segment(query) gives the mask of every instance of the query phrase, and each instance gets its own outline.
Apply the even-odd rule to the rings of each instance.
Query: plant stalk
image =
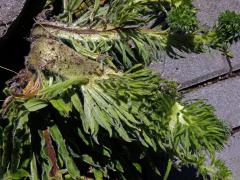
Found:
[[[167,180],[171,170],[172,166],[172,162],[169,158],[168,162],[167,167],[163,180]]]

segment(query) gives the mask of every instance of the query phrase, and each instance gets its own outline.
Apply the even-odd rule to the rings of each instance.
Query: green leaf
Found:
[[[66,146],[65,141],[62,136],[61,133],[56,125],[53,126],[49,128],[51,135],[53,139],[56,143],[58,148],[58,151],[63,159],[65,163],[67,169],[72,178],[76,179],[79,178],[80,178],[80,174],[79,170],[74,162],[73,158],[71,157],[69,152],[68,151]]]
[[[11,156],[12,146],[12,138],[13,128],[12,124],[9,124],[8,126],[4,128],[3,134],[3,138],[2,142],[3,140],[2,151],[4,152],[2,152],[0,168],[1,172],[3,172],[4,173],[7,169],[9,165]]]
[[[62,99],[53,99],[51,100],[50,101],[50,102],[55,109],[57,109],[62,116],[68,116],[69,114],[72,110],[72,104],[70,103],[63,102],[65,101]]]
[[[8,179],[9,177],[9,180],[11,179],[14,180],[19,180],[20,179],[29,177],[30,175],[26,170],[22,169],[18,169],[15,173],[10,173],[7,175],[8,176],[4,178]]]
[[[93,117],[95,122],[96,122],[105,129],[109,132],[109,135],[111,138],[112,134],[112,129],[111,125],[113,124],[112,119],[111,117],[110,117],[101,109],[100,108],[102,104],[96,102],[99,100],[100,96],[95,96],[95,93],[89,89],[87,94],[85,94],[85,98],[88,98],[90,104],[92,108],[92,119]]]
[[[74,85],[80,85],[87,84],[89,80],[88,79],[87,77],[82,77],[80,78],[73,79],[67,80],[63,81],[65,82],[60,82],[51,86],[43,88],[39,93],[38,95],[41,96],[45,96],[53,98],[60,94],[61,94]]]
[[[80,128],[78,128],[78,134],[79,136],[86,145],[89,146],[90,144],[88,140],[85,136]]]
[[[124,170],[122,164],[117,160],[115,161],[114,162],[115,166],[117,170],[123,173],[124,173]]]
[[[94,108],[91,104],[90,100],[87,96],[88,96],[87,94],[87,90],[83,90],[83,92],[86,96],[84,99],[84,109],[85,117],[83,117],[87,119],[83,119],[84,125],[86,130],[90,129],[92,135],[93,135],[97,134],[98,130],[98,125],[95,121],[94,116],[92,114],[94,110],[93,108]],[[86,132],[88,132],[87,130]]]
[[[75,94],[71,96],[71,100],[73,105],[75,109],[79,112],[80,116],[84,116],[84,113],[82,104],[79,97],[77,93],[73,93]]]
[[[87,154],[85,154],[81,156],[83,161],[84,161],[90,165],[93,165],[94,167],[95,164],[92,158],[92,157]]]
[[[48,106],[47,102],[41,99],[31,99],[29,100],[25,103],[23,104],[28,111],[32,112],[37,111],[44,108]]]
[[[93,172],[94,174],[95,180],[102,180],[103,178],[103,172],[102,171],[95,168],[93,168]]]
[[[38,177],[38,173],[36,161],[35,155],[33,152],[33,157],[31,161],[30,168],[31,166],[31,180],[38,180],[39,178]]]
[[[158,150],[157,149],[156,145],[152,137],[151,139],[144,131],[142,134],[144,138],[144,139],[149,145],[153,147],[154,151]]]
[[[142,168],[140,164],[138,163],[133,163],[133,165],[139,173],[142,173]]]
[[[80,115],[80,117],[82,121],[83,128],[86,133],[88,133],[89,126],[88,122],[88,118],[87,120],[83,107],[78,95],[75,92],[75,94],[71,96],[71,101],[74,107],[78,112]],[[84,141],[86,144],[86,141],[84,139],[86,139],[82,137]],[[82,132],[81,135],[83,135]]]

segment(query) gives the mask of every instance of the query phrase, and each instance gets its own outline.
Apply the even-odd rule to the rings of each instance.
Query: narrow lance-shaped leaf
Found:
[[[58,153],[60,153],[64,161],[68,171],[71,176],[71,177],[75,179],[80,178],[80,173],[74,162],[72,157],[70,155],[68,151],[64,140],[61,134],[61,133],[56,125],[54,125],[54,126],[50,128],[50,132],[53,139],[57,144],[58,148]]]

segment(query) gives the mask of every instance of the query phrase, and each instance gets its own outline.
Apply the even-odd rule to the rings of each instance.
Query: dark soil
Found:
[[[34,18],[41,10],[44,4],[44,1],[28,0],[27,1],[23,0],[0,0],[0,5],[4,6],[0,10],[4,12],[0,12],[0,21],[9,25],[3,27],[8,29],[5,35],[1,38],[1,33],[3,33],[3,28],[0,31],[0,65],[7,68],[18,72],[18,71],[24,67],[24,57],[28,54],[30,47],[30,43],[27,39],[29,36],[31,28],[34,22]],[[5,85],[5,82],[9,79],[14,76],[14,73],[0,68],[0,78],[1,76],[0,86],[1,91]],[[1,93],[1,100],[3,97]],[[19,11],[22,9],[21,13]]]

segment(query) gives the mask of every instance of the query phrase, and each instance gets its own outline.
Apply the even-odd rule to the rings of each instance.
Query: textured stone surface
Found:
[[[17,17],[20,13],[23,8],[26,1],[27,0],[0,0],[0,37],[4,35],[8,28]]]
[[[227,79],[198,89],[194,90],[191,92],[185,94],[186,99],[205,99],[206,102],[213,105],[216,108],[217,112],[216,112],[219,117],[225,120],[230,123],[231,127],[235,127],[240,126],[240,77],[238,76],[236,77]],[[240,143],[240,138],[239,141]]]
[[[192,90],[192,91],[185,94],[185,99],[204,99],[207,103],[211,104],[216,108],[216,112],[219,117],[228,122],[232,127],[236,127],[240,126],[240,90],[239,92],[240,86],[240,77],[236,75],[236,77],[217,82],[201,88]],[[217,158],[218,157],[225,161],[226,164],[233,173],[233,180],[239,180],[240,174],[240,152],[239,154],[240,146],[240,132],[237,133],[230,137],[227,144],[221,152],[217,154]]]
[[[211,26],[215,24],[220,13],[227,10],[234,11],[240,13],[240,0],[194,0],[194,5],[198,10],[197,16],[200,21],[201,24],[205,24],[209,26]],[[234,54],[234,58],[232,60],[233,70],[237,70],[240,69],[240,55],[239,51],[240,47],[240,42],[236,43],[234,43],[231,48]]]
[[[238,43],[234,43],[232,44],[230,49],[234,56],[231,60],[231,64],[232,64],[234,72],[235,70],[239,70],[240,68],[240,41],[236,42]]]
[[[205,24],[211,26],[215,23],[219,14],[224,11],[227,10],[233,11],[240,12],[240,0],[194,0],[194,5],[199,11],[197,15],[201,23],[201,24]]]
[[[153,63],[152,66],[155,69],[166,78],[176,81],[182,84],[182,88],[188,87],[221,75],[228,73],[230,69],[225,57],[221,56],[220,52],[215,51],[211,51],[211,53],[195,54],[185,54],[186,58],[174,59],[167,57],[165,63]],[[194,0],[195,7],[199,9],[197,16],[202,24],[206,24],[210,26],[214,25],[220,13],[226,10],[230,10],[240,12],[240,0]],[[240,42],[232,45],[231,50],[233,51],[234,57],[232,60],[233,70],[237,70],[240,69],[240,55],[239,51],[240,47]]]
[[[240,146],[240,132],[237,133],[233,135],[233,136],[229,138],[228,143],[221,152],[217,156],[223,160],[224,160],[227,166],[232,170],[233,174],[233,180],[239,180],[240,174],[240,152],[239,154]]]
[[[161,74],[165,78],[173,80],[178,82],[182,84],[181,87],[182,88],[188,87],[199,83],[218,76],[229,72],[229,67],[226,60],[221,54],[220,52],[213,50],[212,51],[204,53],[197,54],[193,53],[184,55],[186,56],[185,58],[173,59],[169,57],[166,58],[165,63],[164,62],[160,62],[152,63],[151,67]]]

